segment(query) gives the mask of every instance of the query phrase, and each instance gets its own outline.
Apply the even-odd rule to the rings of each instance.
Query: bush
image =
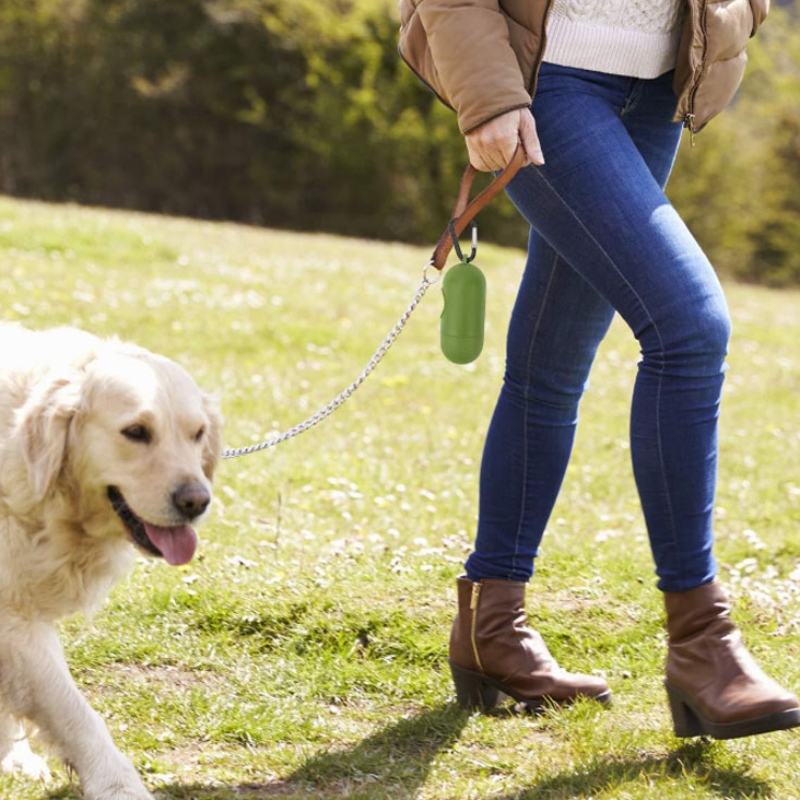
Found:
[[[15,195],[114,206],[299,229],[327,230],[352,235],[434,243],[446,225],[467,156],[452,113],[442,106],[403,64],[396,51],[398,25],[395,0],[116,0],[0,0],[0,190]],[[789,9],[778,9],[753,43],[750,76],[736,105],[699,135],[696,147],[683,154],[670,187],[671,196],[720,270],[745,279],[782,285],[800,282],[800,212],[797,187],[800,176],[800,34]],[[507,200],[497,200],[481,216],[481,236],[523,246],[527,231]]]
[[[746,79],[734,104],[697,136],[694,148],[686,141],[668,192],[719,271],[743,280],[778,286],[800,283],[800,103],[800,31],[789,9],[776,8],[749,48],[750,60]]]

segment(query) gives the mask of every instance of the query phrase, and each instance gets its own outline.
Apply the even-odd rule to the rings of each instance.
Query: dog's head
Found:
[[[38,500],[58,496],[62,505],[73,505],[82,528],[97,538],[126,536],[144,552],[165,558],[170,564],[184,564],[193,557],[198,540],[192,525],[203,517],[211,500],[211,480],[221,454],[221,418],[212,399],[200,391],[188,373],[172,361],[136,347],[121,345],[104,349],[81,368],[48,384],[23,410],[24,450],[30,483]]]

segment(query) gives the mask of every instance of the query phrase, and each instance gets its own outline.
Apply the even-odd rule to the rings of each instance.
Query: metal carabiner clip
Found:
[[[460,261],[467,263],[472,262],[476,256],[478,239],[477,236],[477,226],[474,221],[470,221],[472,237],[471,246],[471,252],[469,256],[465,258],[461,249],[455,229],[455,220],[451,220],[449,224],[449,230],[453,243],[454,250]]]

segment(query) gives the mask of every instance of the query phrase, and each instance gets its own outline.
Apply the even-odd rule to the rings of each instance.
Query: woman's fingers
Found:
[[[537,166],[542,166],[545,162],[544,157],[537,132],[535,120],[532,114],[526,110],[522,110],[520,114],[519,138],[531,163]]]
[[[528,109],[516,109],[493,119],[467,134],[465,138],[471,164],[480,171],[496,171],[505,169],[521,141],[530,162],[539,165],[543,164],[544,160],[536,131],[535,122]]]

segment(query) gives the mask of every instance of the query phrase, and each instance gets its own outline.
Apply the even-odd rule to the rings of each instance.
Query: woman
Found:
[[[473,165],[480,170],[503,170],[520,142],[530,163],[508,184],[508,195],[531,225],[528,260],[509,327],[506,374],[487,437],[481,471],[479,520],[475,547],[458,582],[458,611],[450,641],[450,663],[459,701],[464,707],[492,707],[501,691],[534,708],[586,697],[608,702],[612,692],[602,679],[561,670],[524,616],[524,590],[570,457],[580,400],[594,356],[615,312],[621,314],[642,347],[629,423],[633,468],[667,615],[668,643],[666,686],[676,735],[734,738],[800,725],[798,699],[765,676],[746,651],[729,616],[730,604],[716,580],[712,528],[717,462],[717,422],[730,324],[726,300],[712,266],[663,193],[684,126],[694,134],[729,103],[743,75],[746,42],[764,20],[770,0],[401,0],[401,56],[456,114]]]

